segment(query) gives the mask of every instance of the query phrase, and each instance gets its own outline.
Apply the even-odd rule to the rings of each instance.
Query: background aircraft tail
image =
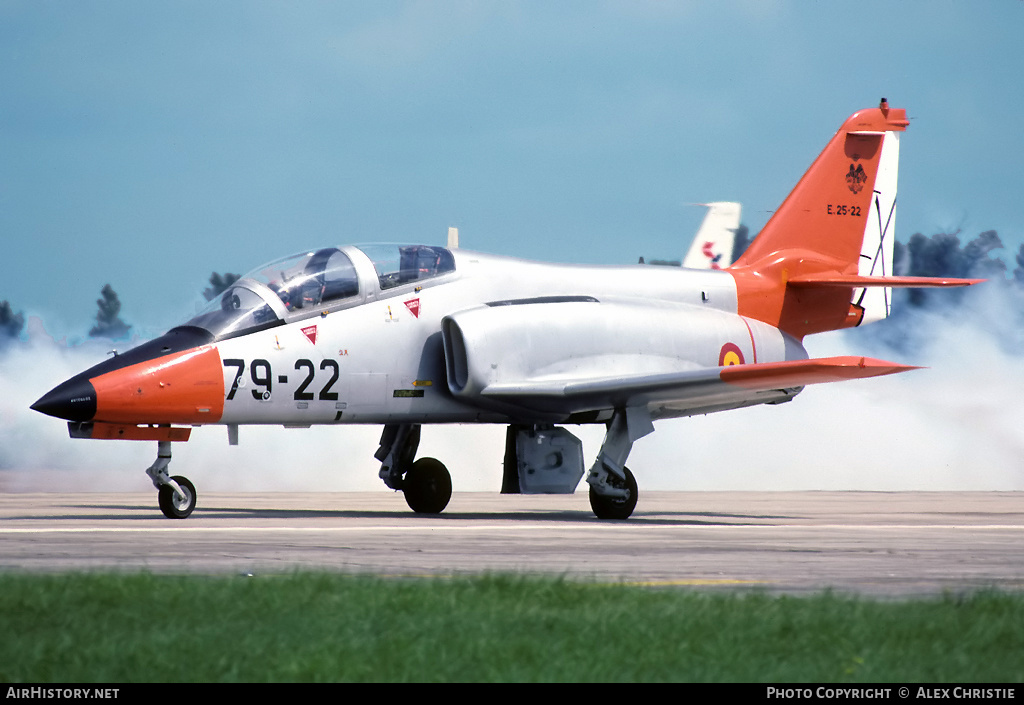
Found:
[[[708,210],[686,256],[682,262],[683,268],[704,269],[723,269],[731,265],[736,232],[740,225],[741,204],[732,202],[715,202],[704,204]]]
[[[813,333],[849,327],[884,318],[889,315],[892,286],[962,286],[975,281],[892,276],[899,144],[899,135],[908,125],[905,110],[890,108],[884,98],[879,107],[860,111],[848,118],[741,257],[729,269],[737,281],[739,314],[772,324],[798,338]]]

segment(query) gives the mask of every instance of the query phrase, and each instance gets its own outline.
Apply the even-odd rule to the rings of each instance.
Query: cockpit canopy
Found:
[[[261,266],[243,276],[184,325],[200,327],[212,333],[215,339],[224,339],[282,324],[287,319],[302,318],[358,297],[361,291],[359,275],[351,257],[339,248],[327,248],[286,257]],[[362,292],[379,287],[380,292],[454,271],[455,267],[453,255],[446,248],[424,245],[374,245],[355,246],[372,263],[377,275],[377,281],[363,281]]]
[[[338,248],[329,248],[283,258],[258,268],[243,277],[263,284],[276,294],[289,312],[309,307],[315,307],[341,299],[356,295],[359,289],[357,272],[350,258]]]
[[[357,246],[372,262],[377,273],[380,289],[385,290],[411,282],[430,278],[454,271],[455,267],[454,259],[450,251],[441,247],[422,245],[405,245],[366,244]]]

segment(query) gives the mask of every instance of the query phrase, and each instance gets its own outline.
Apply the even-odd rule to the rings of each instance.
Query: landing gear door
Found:
[[[584,472],[581,441],[564,428],[534,429],[520,429],[516,436],[516,446],[520,491],[525,494],[573,494]]]

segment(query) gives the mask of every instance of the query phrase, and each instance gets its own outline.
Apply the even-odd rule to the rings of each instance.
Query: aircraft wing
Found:
[[[579,379],[525,380],[518,382],[506,382],[489,385],[480,391],[480,397],[544,411],[567,413],[581,413],[601,409],[646,406],[656,419],[658,409],[672,410],[674,416],[683,410],[699,413],[751,403],[766,403],[777,395],[780,401],[789,398],[805,385],[873,377],[913,370],[918,367],[858,356],[835,357],[718,367],[648,375],[627,376],[617,375],[598,378]]]
[[[788,280],[788,284],[797,288],[852,288],[875,287],[916,288],[950,288],[968,286],[984,282],[987,280],[943,277],[899,276],[866,276],[841,274],[836,272],[830,273],[821,273],[795,276]]]

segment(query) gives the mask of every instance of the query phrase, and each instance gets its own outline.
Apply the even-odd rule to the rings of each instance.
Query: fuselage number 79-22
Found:
[[[330,376],[317,395],[307,390],[313,382],[316,375],[316,367],[312,361],[307,359],[297,359],[293,368],[297,371],[305,370],[306,376],[293,393],[293,400],[298,401],[308,401],[316,398],[323,401],[338,401],[338,393],[331,390],[340,377],[340,368],[337,361],[329,358],[321,361],[319,369],[323,371],[330,370]],[[265,359],[253,359],[249,366],[249,376],[256,388],[251,390],[252,397],[258,401],[270,401],[273,387],[273,376],[270,362]],[[245,360],[232,358],[223,360],[224,367],[231,367],[235,369],[235,375],[225,400],[233,400],[241,384],[246,365]],[[281,375],[278,379],[278,383],[287,383],[287,375]]]

